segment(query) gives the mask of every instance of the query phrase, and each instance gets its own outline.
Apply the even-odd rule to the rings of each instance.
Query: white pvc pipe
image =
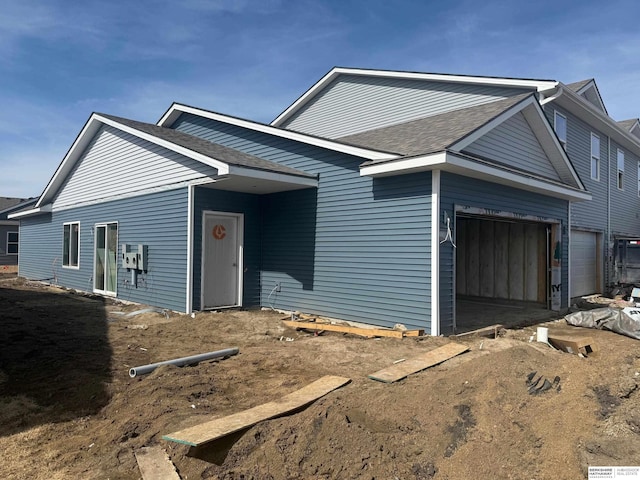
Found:
[[[129,376],[133,378],[139,375],[142,375],[150,373],[157,368],[164,365],[173,365],[181,367],[187,365],[191,365],[196,364],[202,361],[235,355],[239,352],[239,348],[237,347],[211,352],[160,362],[131,368],[129,371]]]

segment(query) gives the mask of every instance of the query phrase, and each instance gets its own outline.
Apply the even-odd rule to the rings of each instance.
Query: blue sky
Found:
[[[0,11],[0,119],[0,196],[26,197],[39,195],[93,110],[155,123],[174,101],[268,123],[333,66],[549,79],[569,82],[595,77],[610,115],[617,120],[640,117],[640,3],[633,0],[588,1],[504,1],[302,0],[122,0],[73,2],[66,0],[5,0]]]

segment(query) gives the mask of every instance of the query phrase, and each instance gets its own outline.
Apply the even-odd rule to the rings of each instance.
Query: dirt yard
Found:
[[[452,341],[446,338],[367,339],[333,332],[318,336],[282,327],[283,314],[261,311],[228,311],[190,315],[145,313],[129,317],[116,313],[140,310],[139,305],[124,305],[4,276],[0,281],[0,477],[4,479],[141,479],[134,453],[144,446],[162,446],[184,479],[555,479],[586,479],[588,466],[640,465],[640,342],[611,332],[577,329],[560,321],[548,322],[550,332],[579,330],[593,336],[601,351],[585,359],[528,341],[535,328],[510,329],[500,338],[465,337],[462,341],[471,351],[392,385],[369,380],[367,374]],[[275,400],[325,375],[343,375],[353,381],[296,413],[268,421],[197,449],[163,440],[161,435]],[[241,350],[238,355],[189,367],[164,366],[148,375],[129,378],[129,367],[236,346]],[[526,379],[533,370],[550,380],[559,375],[559,387],[538,395],[528,395]]]

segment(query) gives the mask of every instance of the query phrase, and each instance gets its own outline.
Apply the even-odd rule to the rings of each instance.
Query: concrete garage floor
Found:
[[[458,334],[497,324],[507,327],[515,327],[531,325],[562,317],[560,312],[555,312],[547,309],[545,304],[530,302],[473,297],[465,297],[456,298],[456,333]]]

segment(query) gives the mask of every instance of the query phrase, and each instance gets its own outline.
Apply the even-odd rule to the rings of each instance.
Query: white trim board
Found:
[[[399,156],[394,154],[350,145],[293,131],[282,129],[272,126],[209,111],[185,105],[174,103],[157,123],[158,126],[167,127],[171,127],[173,124],[182,113],[186,113],[209,119],[275,136],[292,140],[371,160],[380,160],[396,158]]]
[[[441,175],[440,169],[432,171],[431,214],[431,304],[431,336],[440,336],[440,239],[439,235],[440,227],[440,197]]]
[[[378,177],[411,173],[421,171],[427,171],[437,169],[484,180],[546,195],[576,201],[591,200],[591,194],[585,191],[571,188],[532,176],[528,176],[520,172],[506,168],[489,165],[473,158],[451,152],[440,152],[430,155],[408,158],[377,164],[360,166],[360,176],[367,176]]]
[[[558,82],[554,80],[543,80],[472,76],[412,72],[361,69],[356,68],[334,67],[270,123],[274,126],[279,127],[289,118],[306,104],[331,82],[340,75],[344,74],[349,75],[369,77],[394,78],[431,81],[474,84],[520,88],[529,88],[533,91],[547,90],[557,86]]]

